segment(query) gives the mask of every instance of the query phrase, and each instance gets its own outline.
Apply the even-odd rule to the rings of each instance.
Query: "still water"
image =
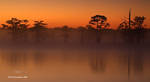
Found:
[[[35,49],[17,50],[13,50],[1,49],[0,52],[0,82],[150,82],[150,51],[147,50],[149,49],[142,49],[138,48],[132,49],[122,49],[116,48],[118,49],[112,49],[71,49],[55,49],[39,50]],[[19,77],[21,78],[16,78]]]

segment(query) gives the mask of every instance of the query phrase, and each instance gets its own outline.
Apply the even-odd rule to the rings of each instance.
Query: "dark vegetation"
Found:
[[[148,46],[150,43],[150,29],[146,29],[144,23],[144,22],[146,18],[143,16],[136,16],[133,20],[131,19],[124,19],[118,27],[118,29],[116,30],[108,28],[111,25],[106,21],[108,20],[106,16],[101,15],[98,15],[91,17],[91,19],[88,26],[84,27],[81,26],[77,28],[72,28],[67,26],[52,28],[47,28],[47,24],[43,21],[34,21],[34,25],[31,27],[28,20],[22,20],[15,18],[9,19],[11,20],[6,21],[6,24],[2,24],[1,26],[0,33],[0,43],[1,47],[14,47],[18,46],[29,47],[52,47],[52,48],[60,46],[86,46],[84,47],[91,46],[96,46],[100,47],[111,46],[139,46],[143,45],[144,46]]]

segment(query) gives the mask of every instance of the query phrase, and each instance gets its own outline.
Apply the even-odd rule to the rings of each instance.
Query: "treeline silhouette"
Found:
[[[43,45],[52,46],[69,45],[69,46],[73,45],[77,46],[78,45],[109,45],[107,46],[114,45],[127,45],[127,44],[131,45],[135,45],[146,44],[146,45],[150,44],[150,38],[149,40],[150,34],[150,29],[145,28],[144,22],[146,18],[147,17],[141,16],[137,16],[132,20],[124,19],[120,24],[118,27],[118,29],[114,29],[110,28],[110,24],[106,21],[108,20],[106,16],[100,15],[96,15],[92,17],[88,25],[84,26],[86,27],[81,26],[77,28],[72,28],[67,26],[51,28],[47,28],[47,24],[43,21],[34,21],[34,23],[32,27],[30,25],[28,20],[21,20],[16,18],[12,18],[12,19],[6,21],[6,24],[1,24],[0,38],[0,42],[1,46],[12,45],[17,46],[15,45],[27,46],[25,45],[32,46]]]

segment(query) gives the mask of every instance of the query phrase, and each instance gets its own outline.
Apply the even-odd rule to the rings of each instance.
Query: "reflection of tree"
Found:
[[[136,56],[133,61],[134,61],[134,65],[133,63],[134,66],[134,69],[135,73],[138,72],[142,72],[143,70],[143,59],[141,55],[140,53],[140,55],[136,55]]]
[[[98,55],[94,55],[92,59],[91,60],[91,65],[92,69],[96,72],[105,72],[106,68],[105,65],[106,67],[105,58],[102,56]]]
[[[9,52],[3,55],[2,58],[6,63],[7,61],[7,65],[8,64],[11,66],[16,66],[25,65],[27,62],[27,54],[20,52],[22,53],[18,52],[10,52],[9,50]]]
[[[130,77],[132,73],[132,72],[137,75],[137,74],[140,75],[141,75],[141,74],[143,71],[144,70],[143,67],[144,62],[143,57],[144,57],[143,52],[140,47],[134,47],[134,49],[133,50],[129,50],[128,57],[128,74],[129,72],[128,76],[129,74],[129,80],[130,78]],[[133,53],[132,54],[132,52],[133,52]]]
[[[143,56],[144,56],[143,52],[140,47],[136,47],[134,50],[133,61],[133,65],[135,73],[138,73],[143,71]]]
[[[7,62],[5,63],[11,66],[12,67],[16,66],[14,67],[19,67],[27,65],[28,61],[30,63],[33,61],[36,65],[40,66],[45,63],[46,59],[48,55],[43,52],[36,50],[37,51],[33,51],[33,55],[32,52],[31,54],[29,50],[28,52],[27,50],[28,54],[25,53],[25,51],[20,51],[22,52],[18,51],[7,51],[9,52],[2,54],[4,55],[0,55],[2,60],[2,61]]]
[[[38,51],[34,51],[34,54],[32,55],[33,57],[33,59],[36,65],[41,66],[46,60],[47,56],[48,55],[43,53],[43,52]]]

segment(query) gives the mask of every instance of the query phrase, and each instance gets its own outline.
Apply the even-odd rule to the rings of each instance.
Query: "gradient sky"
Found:
[[[138,16],[146,16],[147,18],[146,23],[149,27],[150,17],[150,0],[0,0],[0,23],[4,23],[4,21],[11,18],[12,17],[16,17],[22,19],[29,19],[30,21],[37,20],[45,20],[49,25],[49,27],[53,27],[67,25],[72,27],[83,26],[87,25],[89,20],[90,20],[90,17],[94,15],[99,14],[107,16],[112,28],[116,28],[118,26],[122,19],[128,16],[129,9],[132,8],[132,15],[133,17],[137,15]]]

